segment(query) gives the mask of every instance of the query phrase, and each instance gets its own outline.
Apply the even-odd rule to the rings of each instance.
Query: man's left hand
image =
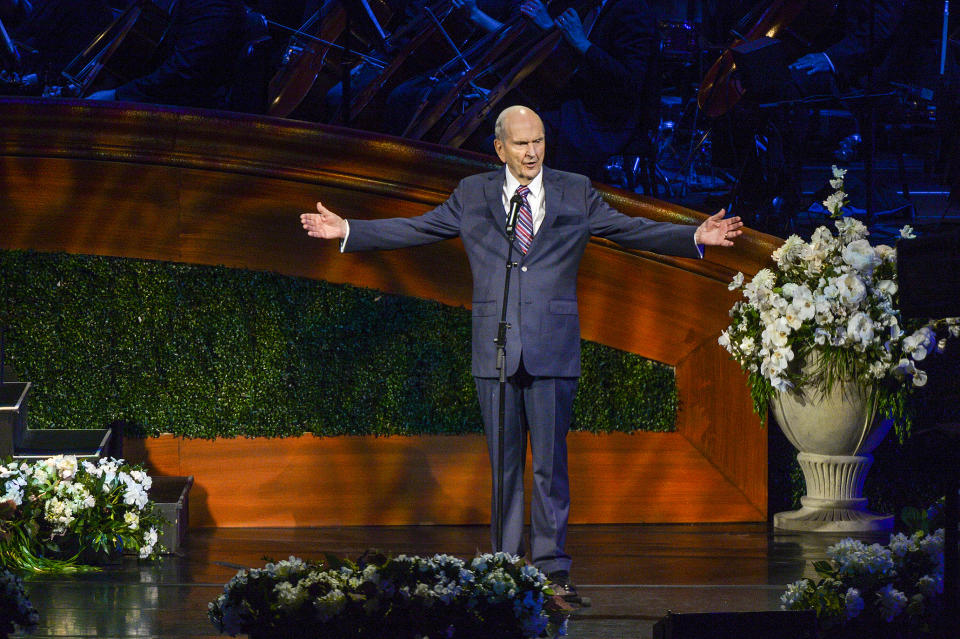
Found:
[[[732,239],[742,234],[743,223],[739,217],[735,217],[724,219],[726,212],[724,208],[708,218],[695,231],[695,242],[700,245],[705,245],[729,247],[734,245]]]
[[[579,16],[573,8],[569,8],[558,16],[555,22],[562,34],[569,44],[583,55],[591,45]]]
[[[806,71],[807,76],[819,73],[832,72],[833,68],[827,55],[821,52],[808,54],[801,57],[789,66],[790,68],[799,71]]]

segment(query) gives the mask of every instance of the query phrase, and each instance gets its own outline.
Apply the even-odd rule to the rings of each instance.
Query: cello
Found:
[[[700,85],[697,98],[699,108],[710,117],[716,118],[728,112],[743,97],[745,90],[734,76],[735,66],[732,49],[742,44],[754,41],[762,37],[776,38],[785,42],[792,49],[799,52],[812,50],[812,40],[829,24],[828,18],[836,10],[836,3],[831,0],[773,0],[764,9],[762,4],[756,5],[747,17],[751,17],[759,13],[759,17],[748,30],[730,44],[706,73]]]
[[[442,35],[440,46],[451,49],[455,56],[462,55],[456,41],[466,40],[467,35],[460,39],[451,33],[446,20],[453,13],[454,8],[450,0],[440,0],[432,5],[423,6],[418,16],[405,24],[388,38],[386,45],[387,50],[397,47],[388,64],[360,91],[356,94],[351,103],[350,112],[355,116],[368,106],[377,94],[381,92],[408,61],[412,57],[429,43],[438,33]]]
[[[44,91],[44,96],[61,97],[85,97],[100,89],[116,87],[146,71],[146,64],[163,39],[171,23],[171,15],[177,3],[172,3],[169,10],[165,10],[150,0],[137,0],[117,16],[112,23],[99,33],[87,47],[69,63],[61,73],[61,77],[68,83],[63,86],[47,86]]]
[[[270,80],[268,87],[268,113],[273,116],[288,117],[300,104],[311,90],[325,66],[330,66],[329,55],[332,49],[345,49],[335,43],[345,32],[348,22],[348,14],[345,2],[359,2],[363,10],[363,15],[375,32],[376,38],[383,42],[387,37],[380,22],[388,20],[391,14],[389,8],[381,2],[373,6],[366,0],[327,0],[297,29],[289,29],[270,20],[270,24],[284,28],[293,33],[281,66]],[[331,86],[337,80],[331,79]],[[338,78],[341,73],[333,73]]]

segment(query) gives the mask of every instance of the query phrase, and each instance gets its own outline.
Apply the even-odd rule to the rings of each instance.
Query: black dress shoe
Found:
[[[565,601],[569,603],[585,607],[589,607],[591,603],[590,599],[579,595],[575,586],[570,579],[568,571],[559,570],[548,574],[547,577],[552,583],[552,587],[556,595],[560,597]]]

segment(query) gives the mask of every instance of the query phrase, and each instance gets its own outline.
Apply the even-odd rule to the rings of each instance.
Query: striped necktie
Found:
[[[516,242],[517,246],[522,253],[526,254],[529,249],[533,236],[533,217],[527,197],[530,191],[528,187],[524,185],[519,185],[515,193],[521,197],[522,203],[519,209],[516,228]]]

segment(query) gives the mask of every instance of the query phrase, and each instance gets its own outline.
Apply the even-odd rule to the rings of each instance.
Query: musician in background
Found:
[[[414,77],[397,86],[388,97],[386,131],[395,135],[402,135],[412,119],[423,104],[433,104],[440,100],[453,86],[453,81],[437,79],[435,73],[429,72]],[[503,27],[503,22],[509,15],[516,0],[452,0],[452,4],[460,20],[477,28],[480,34],[492,33]],[[469,41],[463,48],[470,46]]]
[[[609,157],[618,154],[629,144],[636,143],[641,149],[647,145],[646,131],[657,122],[659,102],[656,59],[655,16],[647,2],[640,0],[609,0],[604,3],[589,35],[576,11],[568,9],[554,19],[550,18],[542,0],[524,0],[519,10],[543,31],[556,26],[563,36],[563,45],[572,55],[577,69],[566,85],[555,91],[547,92],[539,111],[546,125],[552,149],[550,162],[557,168],[584,174],[601,180],[603,167]]]
[[[879,69],[882,75],[895,40],[895,34],[899,32],[907,3],[900,0],[845,0],[838,3],[837,15],[833,22],[840,26],[840,30],[827,30],[819,40],[822,50],[804,55],[790,65],[793,81],[800,96],[815,93],[833,93],[838,89],[842,91],[854,88],[865,88],[870,71]],[[935,33],[935,27],[931,24],[931,32]]]
[[[153,59],[153,71],[113,89],[102,90],[89,95],[90,100],[115,100],[213,108],[223,107],[231,84],[235,79],[242,46],[245,9],[239,0],[179,0],[173,12],[170,26]]]

